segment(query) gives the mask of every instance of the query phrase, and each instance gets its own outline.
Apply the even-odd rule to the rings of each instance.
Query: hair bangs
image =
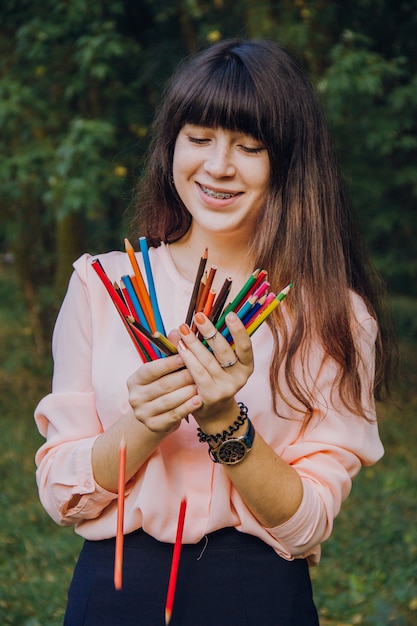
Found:
[[[213,128],[222,128],[247,134],[258,140],[264,141],[262,129],[267,127],[265,120],[265,114],[262,114],[262,103],[253,81],[246,68],[236,56],[231,54],[225,59],[221,59],[214,68],[211,66],[194,78],[193,84],[184,89],[177,111],[179,128],[188,123]]]

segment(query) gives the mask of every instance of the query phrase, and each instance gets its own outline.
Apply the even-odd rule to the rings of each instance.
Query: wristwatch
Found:
[[[228,439],[220,443],[220,445],[213,449],[214,448],[209,447],[209,454],[214,462],[223,464],[232,465],[236,464],[243,460],[250,451],[252,447],[255,435],[255,430],[249,418],[247,430],[244,436]]]

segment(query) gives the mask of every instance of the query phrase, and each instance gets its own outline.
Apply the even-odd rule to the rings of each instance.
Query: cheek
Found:
[[[195,151],[187,139],[180,133],[177,137],[174,148],[173,159],[173,173],[177,175],[181,175],[189,170],[192,164],[196,162],[196,156]]]
[[[195,170],[195,159],[192,158],[188,150],[181,149],[176,149],[173,156],[172,173],[176,186],[180,186],[185,183]]]
[[[268,194],[270,187],[270,179],[269,172],[266,176],[264,171],[259,171],[257,177],[255,172],[255,175],[253,178],[253,188],[256,189],[257,195],[265,199]]]
[[[270,167],[269,158],[263,160],[251,165],[251,167],[247,171],[251,181],[253,188],[257,190],[261,194],[267,194],[270,187],[270,181],[271,171]]]

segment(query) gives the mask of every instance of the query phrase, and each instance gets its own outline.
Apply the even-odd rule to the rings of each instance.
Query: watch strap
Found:
[[[246,432],[242,437],[229,438],[222,442],[214,449],[210,447],[208,451],[212,460],[217,463],[233,465],[244,459],[251,449],[252,447],[255,436],[255,429],[248,417],[248,424]]]

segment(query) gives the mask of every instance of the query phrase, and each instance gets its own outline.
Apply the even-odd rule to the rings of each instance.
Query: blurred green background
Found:
[[[168,0],[2,0],[0,13],[0,422],[2,427],[0,537],[0,623],[5,625],[46,626],[61,625],[66,591],[80,542],[71,529],[57,528],[39,506],[34,479],[33,454],[41,442],[32,418],[34,405],[50,386],[50,351],[51,329],[70,274],[72,261],[85,250],[94,253],[123,247],[135,186],[140,175],[150,126],[165,81],[182,57],[221,39],[233,36],[271,38],[285,46],[304,63],[323,102],[341,167],[360,226],[374,262],[387,283],[401,355],[393,402],[380,406],[380,423],[387,456],[374,468],[364,470],[355,483],[352,495],[336,522],[334,536],[324,545],[322,563],[312,573],[322,626],[385,625],[410,626],[417,623],[417,468],[416,456],[417,360],[417,219],[417,4],[412,0],[286,1]]]

